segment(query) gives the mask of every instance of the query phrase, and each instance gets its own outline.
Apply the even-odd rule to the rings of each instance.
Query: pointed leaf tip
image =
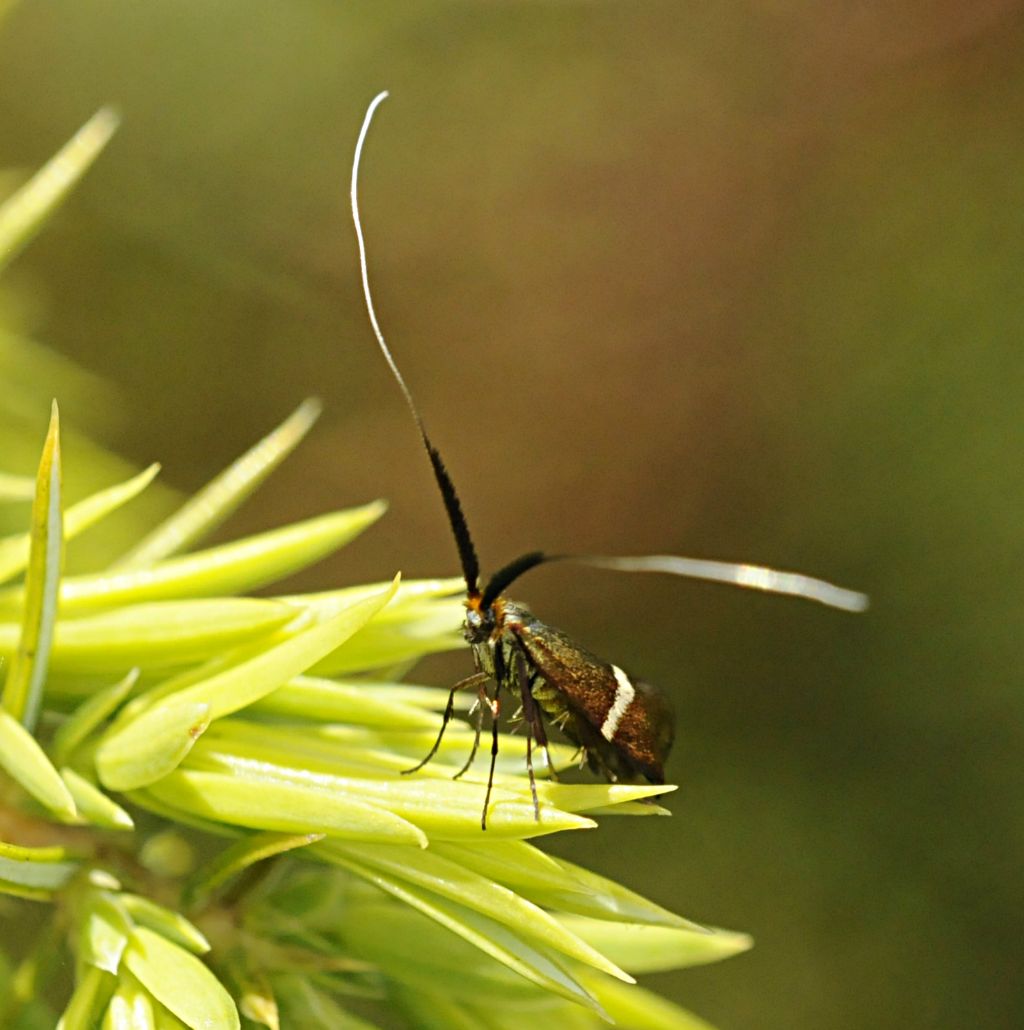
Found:
[[[150,532],[115,564],[115,568],[123,570],[145,568],[186,550],[224,521],[274,470],[299,444],[319,417],[322,407],[318,398],[307,398],[278,426],[232,463],[183,504],[181,508]]]
[[[59,151],[22,186],[0,205],[0,270],[4,267],[37,233],[88,169],[113,135],[119,120],[113,108],[105,107],[97,111]]]
[[[63,524],[59,419],[57,403],[53,400],[51,417],[38,468],[31,518],[29,552],[19,639],[9,666],[2,697],[3,707],[31,731],[34,727],[41,704],[56,620],[63,549]]]
[[[175,769],[209,725],[211,708],[208,703],[173,696],[170,701],[156,705],[104,737],[96,754],[96,766],[101,782],[110,790],[128,790],[146,786],[167,775]]]
[[[0,708],[0,765],[30,794],[45,807],[61,818],[69,821],[75,819],[77,811],[70,791],[34,737],[8,712]]]
[[[189,952],[149,929],[137,925],[133,931],[124,955],[124,963],[154,997],[193,1030],[203,1030],[215,1027],[219,1030],[238,1030],[241,1022],[234,1002],[224,987],[204,963]]]

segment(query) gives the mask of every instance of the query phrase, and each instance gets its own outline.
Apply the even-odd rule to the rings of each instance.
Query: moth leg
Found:
[[[478,686],[478,699],[476,707],[475,726],[475,734],[471,751],[465,763],[452,778],[457,780],[465,774],[471,766],[477,753],[481,736],[484,708],[490,708],[490,701],[486,692],[486,679]]]
[[[535,738],[539,744],[543,736],[543,727],[538,735],[537,728],[540,721],[536,703],[531,692],[532,679],[527,669],[525,658],[521,652],[517,650],[515,656],[516,677],[519,684],[524,722],[526,729],[526,762],[535,817],[535,821],[540,822],[539,804],[532,755],[532,745]]]
[[[529,685],[530,700],[535,718],[531,723],[533,734],[539,746],[543,749],[547,768],[550,778],[557,782],[559,778],[549,751],[549,744],[542,716],[538,706],[532,694],[533,685],[540,677],[535,673],[530,676]]]
[[[482,686],[489,678],[486,673],[478,672],[458,682],[451,688],[438,735],[434,744],[423,760],[413,767],[400,771],[404,775],[415,773],[427,764],[438,751],[447,726],[454,712],[454,695],[461,690]]]
[[[491,760],[485,797],[481,820],[481,828],[486,831],[487,812],[493,784],[493,779],[499,747],[498,725],[501,706],[500,683],[497,683],[495,689],[495,698],[489,702],[492,718],[492,735]]]
[[[533,735],[528,729],[526,740],[526,762],[536,823],[540,821],[539,806],[539,801],[537,793],[535,775],[533,767],[532,753]]]

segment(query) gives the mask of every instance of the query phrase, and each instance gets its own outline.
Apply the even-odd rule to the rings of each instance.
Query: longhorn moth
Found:
[[[560,631],[538,620],[527,608],[505,597],[505,591],[525,572],[548,561],[565,560],[622,571],[654,571],[725,583],[804,598],[847,611],[862,611],[868,606],[865,595],[810,577],[753,565],[655,555],[628,558],[546,554],[538,550],[521,556],[499,569],[482,585],[479,562],[457,492],[442,457],[428,435],[423,420],[379,326],[370,290],[366,251],[358,203],[358,173],[363,146],[376,108],[389,95],[383,91],[368,105],[353,157],[350,197],[366,306],[375,338],[412,415],[433,471],[456,545],[466,587],[464,636],[472,651],[476,671],[451,687],[437,739],[422,761],[404,773],[416,773],[435,756],[453,713],[455,693],[466,690],[478,692],[476,735],[471,752],[456,778],[468,771],[478,750],[484,709],[490,711],[492,736],[490,765],[480,825],[485,831],[498,749],[498,728],[503,690],[519,701],[526,735],[526,762],[536,820],[541,820],[533,764],[534,743],[544,751],[549,775],[555,775],[548,748],[546,719],[584,752],[591,768],[611,781],[642,776],[655,785],[664,783],[664,765],[674,737],[674,718],[664,693],[592,654]]]

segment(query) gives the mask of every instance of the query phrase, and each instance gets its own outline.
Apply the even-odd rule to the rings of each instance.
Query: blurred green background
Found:
[[[692,917],[754,933],[756,950],[724,965],[653,979],[653,985],[726,1028],[1009,1027],[1024,1025],[1020,964],[1024,704],[1019,673],[1024,352],[1024,12],[1011,0],[873,2],[463,3],[22,0],[0,26],[0,166],[37,167],[103,102],[119,106],[124,127],[62,213],[4,277],[8,317],[107,384],[64,400],[63,416],[135,463],[163,460],[165,483],[193,490],[312,392],[328,405],[315,435],[229,527],[234,534],[383,495],[393,503],[386,522],[302,582],[307,586],[456,571],[453,550],[422,451],[365,323],[345,190],[355,133],[370,96],[391,88],[366,151],[362,192],[378,308],[397,357],[459,485],[486,567],[535,547],[616,553],[670,552],[765,562],[815,573],[871,593],[874,608],[863,618],[695,583],[555,567],[534,572],[517,591],[543,617],[673,693],[679,713],[671,820],[606,820],[600,832],[550,843]],[[419,677],[443,684],[466,667],[462,654],[422,667]]]

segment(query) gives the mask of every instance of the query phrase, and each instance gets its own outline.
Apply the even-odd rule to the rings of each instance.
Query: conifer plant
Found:
[[[540,819],[535,818],[521,737],[503,736],[486,834],[479,825],[486,768],[453,779],[474,739],[467,723],[452,723],[434,760],[413,777],[399,775],[422,758],[436,738],[448,691],[398,681],[425,654],[462,647],[460,579],[406,581],[384,569],[380,582],[303,594],[245,596],[333,553],[383,516],[380,500],[211,547],[202,542],[289,454],[315,422],[319,406],[309,401],[102,571],[64,576],[62,559],[79,534],[127,504],[155,479],[157,465],[68,504],[63,496],[59,412],[55,401],[35,477],[0,467],[0,504],[24,517],[24,529],[0,540],[0,1021],[4,1027],[121,1028],[341,1027],[508,1028],[523,1026],[697,1028],[708,1024],[636,984],[634,975],[718,960],[748,948],[748,937],[695,925],[596,873],[545,853],[533,840],[563,830],[596,830],[598,816],[647,816],[664,811],[647,799],[667,787],[539,780]],[[42,169],[0,205],[0,270],[41,226],[112,136],[117,117],[104,109]],[[556,769],[574,765],[572,748],[552,746]]]

